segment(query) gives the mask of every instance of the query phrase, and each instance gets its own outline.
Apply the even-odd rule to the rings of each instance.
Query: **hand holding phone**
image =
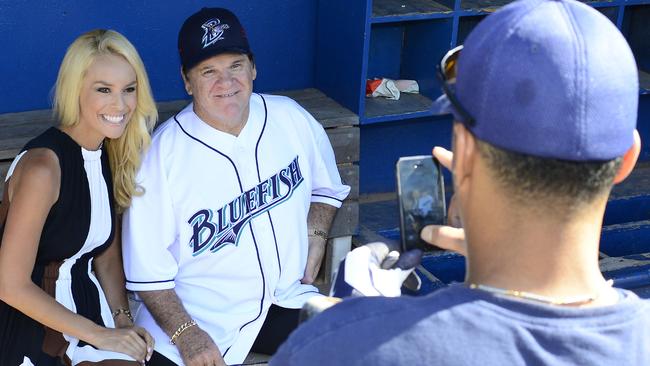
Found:
[[[443,225],[445,221],[446,208],[443,181],[439,163],[430,155],[401,157],[396,164],[396,172],[400,217],[401,248],[403,252],[413,249],[418,249],[429,252],[442,250],[423,241],[420,237],[420,232],[425,225]]]
[[[434,244],[446,250],[458,253],[464,256],[467,256],[467,244],[465,240],[465,232],[463,228],[457,196],[452,194],[448,209],[448,224],[444,225],[431,225],[425,228],[421,231],[421,235],[424,240],[429,243]],[[453,163],[453,153],[442,147],[437,146],[432,150],[433,155],[439,162],[441,166],[451,171]]]

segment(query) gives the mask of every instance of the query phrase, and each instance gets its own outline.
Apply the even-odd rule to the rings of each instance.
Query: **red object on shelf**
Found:
[[[371,96],[374,91],[381,85],[383,79],[368,79],[366,83],[366,96]]]
[[[375,79],[368,79],[366,83],[366,97],[384,97],[388,99],[399,100],[401,92],[410,93],[419,93],[419,87],[416,80],[395,80],[384,78],[379,78]]]

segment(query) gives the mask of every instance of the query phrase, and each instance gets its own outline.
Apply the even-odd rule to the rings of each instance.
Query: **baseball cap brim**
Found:
[[[202,54],[200,58],[198,58],[192,62],[187,62],[183,67],[186,72],[188,72],[193,68],[202,62],[212,57],[228,53],[244,54],[247,55],[252,56],[252,52],[238,47],[224,47],[220,48],[215,48],[209,51]]]
[[[436,99],[432,104],[430,111],[433,115],[444,115],[449,114],[453,115],[454,120],[457,121],[462,122],[462,118],[460,113],[456,110],[446,94],[443,94]]]

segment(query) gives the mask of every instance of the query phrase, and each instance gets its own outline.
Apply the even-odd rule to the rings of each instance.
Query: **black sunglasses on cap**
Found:
[[[443,91],[454,108],[461,118],[463,122],[469,126],[475,126],[475,120],[469,113],[460,103],[452,89],[452,85],[456,83],[457,69],[457,64],[458,58],[463,47],[462,44],[452,49],[445,54],[437,66],[437,75],[441,83]]]

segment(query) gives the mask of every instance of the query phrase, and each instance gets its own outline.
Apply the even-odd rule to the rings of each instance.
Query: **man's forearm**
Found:
[[[170,338],[178,331],[183,324],[188,324],[192,319],[185,309],[180,299],[173,288],[168,290],[148,291],[137,292],[143,300],[148,309],[158,324]],[[210,335],[196,325],[188,326],[176,336],[178,336],[174,341],[178,348],[185,364],[194,364],[224,366],[226,365],[222,357],[219,349],[212,339]]]
[[[311,203],[307,221],[308,227],[308,255],[304,274],[301,282],[305,284],[312,284],[315,280],[321,266],[323,257],[325,253],[325,248],[329,231],[336,212],[337,208],[333,206],[321,203]]]
[[[170,337],[174,334],[180,325],[192,320],[191,316],[186,311],[180,299],[173,288],[168,290],[144,291],[138,292],[139,297],[142,299],[147,308],[163,331]]]
[[[328,235],[332,223],[337,211],[336,207],[323,203],[313,202],[310,206],[307,222],[308,226],[308,234],[313,235],[315,231],[321,231]]]

